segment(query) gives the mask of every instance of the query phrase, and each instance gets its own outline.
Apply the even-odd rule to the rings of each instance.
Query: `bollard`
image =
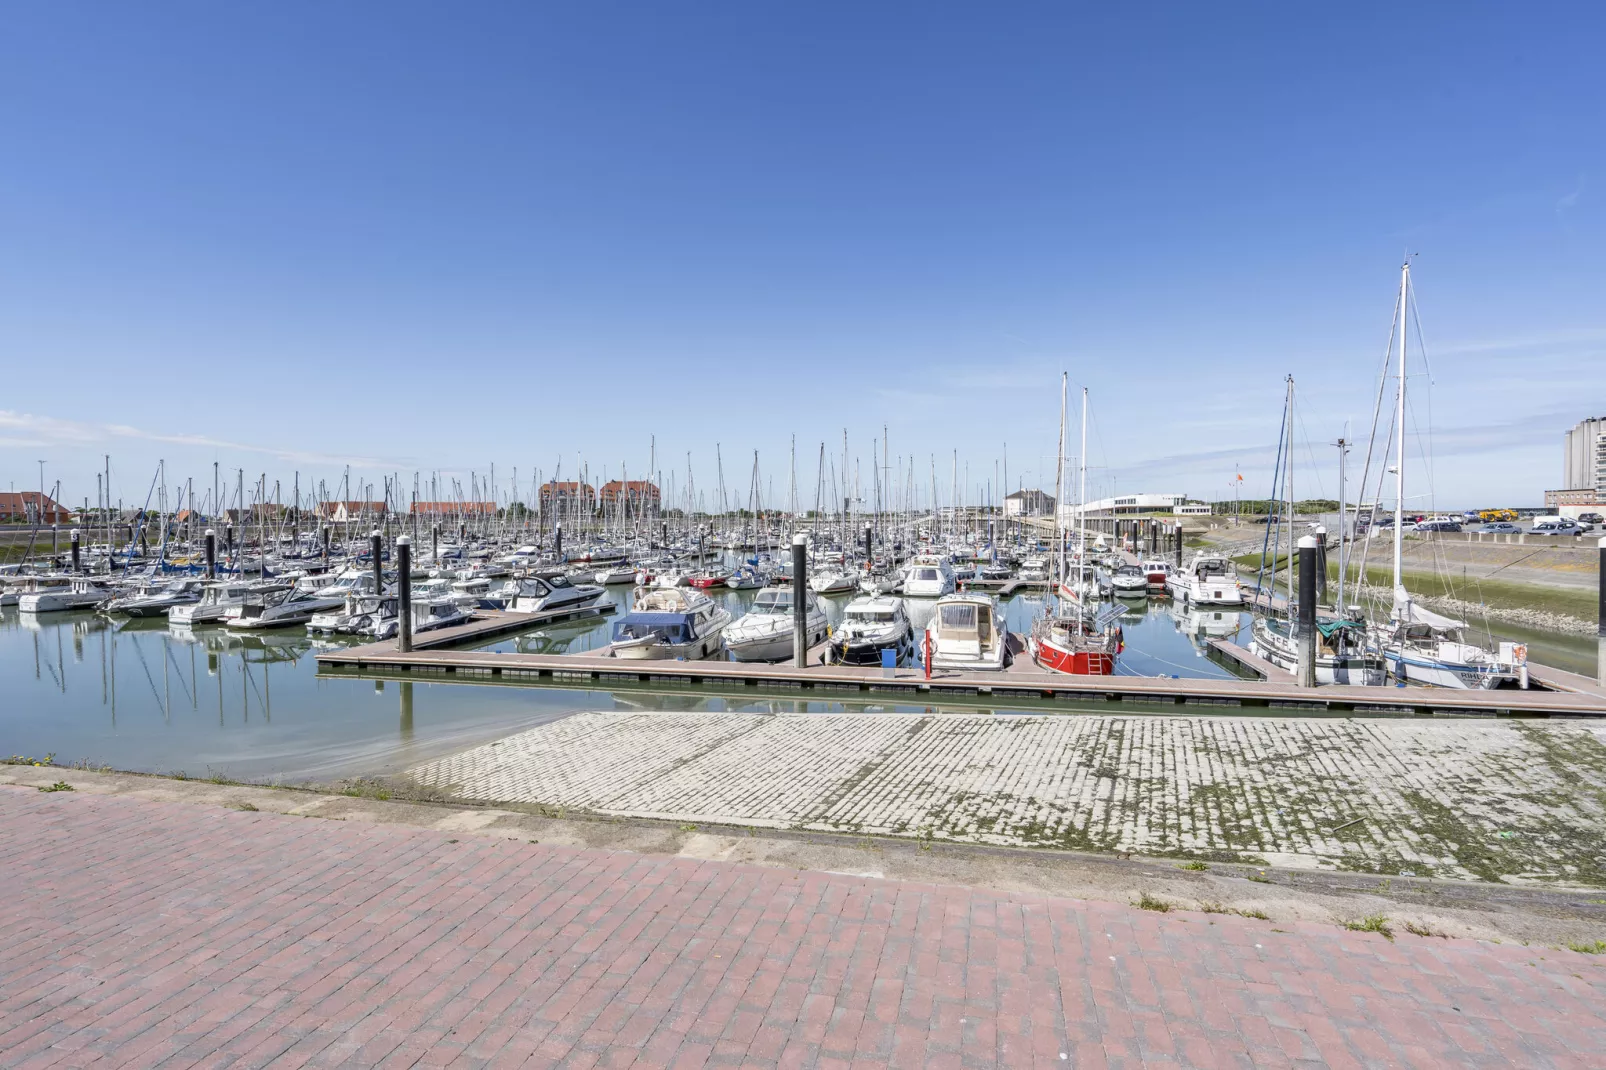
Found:
[[[75,527],[70,533],[72,568],[73,573],[78,573],[82,571],[81,565],[80,542],[80,531]]]
[[[1598,541],[1599,569],[1598,577],[1598,682],[1606,686],[1606,537],[1601,537]]]
[[[793,666],[800,669],[806,666],[808,648],[807,615],[808,574],[807,569],[807,536],[798,533],[794,538],[792,548],[792,573],[794,637],[793,642]]]
[[[1312,536],[1303,536],[1298,542],[1299,591],[1297,611],[1298,617],[1296,629],[1299,663],[1299,687],[1316,687],[1316,575],[1317,539]]]
[[[383,537],[379,531],[376,529],[371,532],[370,539],[371,564],[375,587],[373,593],[377,596],[383,595],[383,577],[382,554]]]
[[[216,580],[216,530],[208,528],[205,533],[205,554],[207,575],[209,580]]]
[[[397,650],[403,653],[410,652],[412,648],[411,575],[411,539],[404,535],[397,540],[398,614]]]
[[[1316,592],[1316,604],[1323,602],[1327,599],[1327,572],[1326,539],[1327,533],[1325,527],[1319,526],[1315,530],[1315,537],[1317,541],[1316,570],[1315,576]],[[1343,607],[1338,607],[1341,615]]]

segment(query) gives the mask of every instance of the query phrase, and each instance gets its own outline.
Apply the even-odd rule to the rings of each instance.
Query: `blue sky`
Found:
[[[1455,8],[1157,5],[1113,11],[1067,5],[360,4],[10,5],[0,51],[0,486],[62,482],[66,499],[92,498],[101,455],[110,452],[118,496],[140,499],[157,464],[209,484],[212,462],[290,482],[384,473],[554,470],[641,474],[654,434],[660,459],[713,488],[716,442],[727,456],[727,483],[745,489],[753,450],[780,494],[794,433],[804,497],[812,499],[819,442],[863,456],[883,426],[926,483],[933,453],[945,487],[954,450],[979,485],[1009,445],[1011,484],[1051,482],[1060,369],[1091,390],[1093,486],[1219,496],[1240,469],[1251,493],[1266,494],[1285,374],[1297,378],[1301,429],[1299,489],[1335,493],[1334,437],[1365,437],[1403,252],[1411,249],[1431,373],[1412,380],[1413,427],[1431,428],[1436,501],[1534,503],[1560,479],[1562,433],[1578,418],[1606,413],[1606,71],[1598,52],[1606,17],[1597,5],[1462,5]]]

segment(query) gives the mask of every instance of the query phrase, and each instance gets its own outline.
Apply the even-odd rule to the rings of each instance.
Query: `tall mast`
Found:
[[[1077,581],[1079,585],[1082,578],[1082,567],[1085,563],[1085,533],[1086,474],[1088,391],[1084,385],[1082,392],[1081,448],[1080,465],[1080,484],[1078,498],[1078,557],[1077,561],[1078,569]]]
[[[1404,480],[1404,429],[1406,374],[1406,330],[1408,319],[1409,259],[1402,266],[1399,312],[1399,341],[1395,452],[1396,456],[1396,499],[1393,556],[1393,573],[1394,595],[1396,599],[1402,584],[1402,535]]]
[[[1065,576],[1063,517],[1064,452],[1066,401],[1068,374],[1062,371],[1061,413],[1056,470],[1056,507],[1054,513],[1054,527],[1056,546],[1056,590],[1063,584]]]

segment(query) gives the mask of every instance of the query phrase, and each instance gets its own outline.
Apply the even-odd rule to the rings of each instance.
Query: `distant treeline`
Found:
[[[1246,499],[1239,501],[1220,501],[1211,503],[1212,513],[1230,515],[1240,511],[1244,514],[1268,514],[1274,512],[1282,513],[1286,508],[1286,503],[1273,500],[1257,500]],[[1296,514],[1320,514],[1338,511],[1337,500],[1319,499],[1309,499],[1294,502],[1294,510]]]

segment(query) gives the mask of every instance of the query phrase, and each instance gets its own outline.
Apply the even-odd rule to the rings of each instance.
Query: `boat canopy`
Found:
[[[1395,588],[1393,611],[1395,621],[1406,624],[1424,626],[1435,631],[1453,631],[1466,629],[1465,622],[1454,620],[1427,609],[1413,600],[1402,585]]]
[[[694,638],[691,615],[679,613],[647,613],[632,613],[614,624],[613,640],[617,642],[645,638],[651,634],[671,644],[690,643]]]

